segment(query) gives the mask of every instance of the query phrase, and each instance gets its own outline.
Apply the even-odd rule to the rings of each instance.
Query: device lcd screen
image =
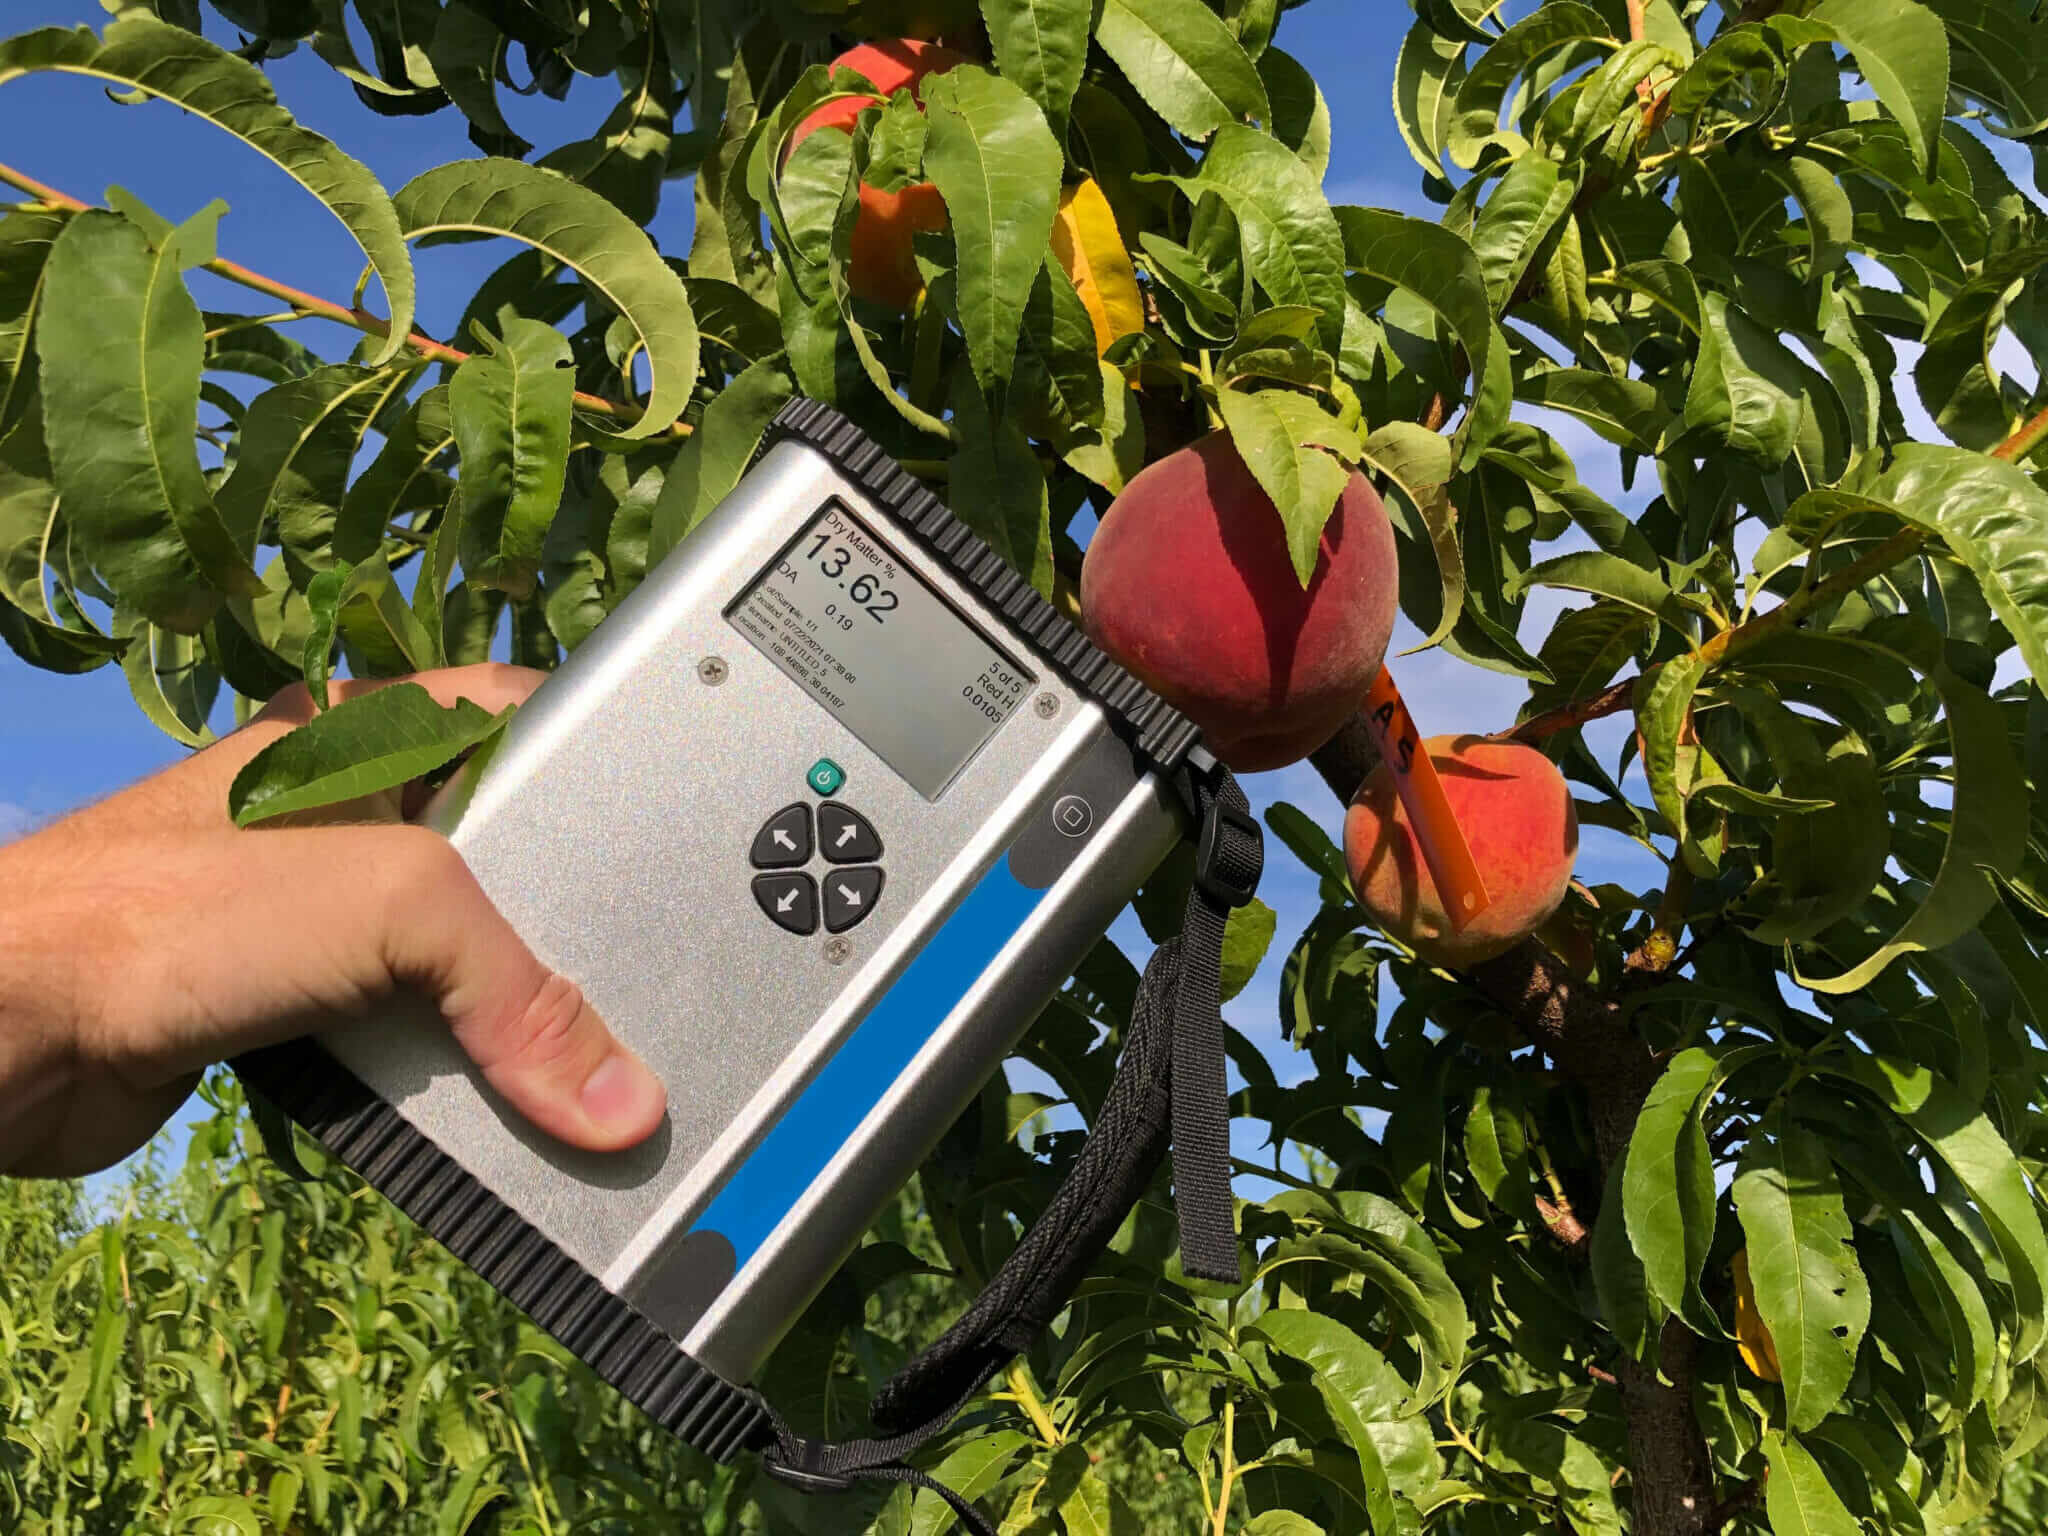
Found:
[[[920,579],[838,501],[833,500],[726,611],[728,620],[927,799],[934,801],[964,764],[1022,702],[1036,678],[1001,651]]]

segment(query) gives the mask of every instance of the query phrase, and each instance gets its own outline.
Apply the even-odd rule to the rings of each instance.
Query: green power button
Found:
[[[831,796],[843,786],[846,778],[844,770],[829,758],[820,758],[808,771],[807,782],[814,791],[822,796]]]

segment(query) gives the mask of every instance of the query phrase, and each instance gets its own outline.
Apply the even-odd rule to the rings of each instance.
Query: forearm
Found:
[[[38,894],[26,848],[0,849],[0,1175],[29,1171],[29,1158],[55,1135],[78,1079],[79,1059],[72,989],[64,979],[69,959],[63,947],[52,943],[46,917],[35,910]]]

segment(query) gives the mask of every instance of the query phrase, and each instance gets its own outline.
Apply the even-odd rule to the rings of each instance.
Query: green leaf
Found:
[[[1300,1514],[1280,1509],[1269,1509],[1254,1517],[1243,1529],[1242,1536],[1325,1536],[1324,1529]]]
[[[1405,1387],[1381,1353],[1333,1318],[1296,1310],[1270,1310],[1246,1325],[1243,1333],[1261,1338],[1268,1346],[1308,1367],[1326,1407],[1356,1455],[1365,1491],[1368,1517],[1374,1536],[1391,1536],[1398,1530],[1396,1509],[1387,1474],[1369,1426],[1398,1417],[1407,1395]]]
[[[244,140],[321,201],[357,241],[384,286],[391,330],[371,361],[382,364],[396,354],[413,324],[414,276],[390,200],[369,170],[319,135],[302,127],[279,104],[262,70],[191,32],[144,16],[131,15],[108,26],[103,44],[87,29],[47,28],[0,42],[0,83],[37,70],[53,70],[90,76],[166,99]]]
[[[999,1430],[977,1435],[949,1453],[932,1471],[933,1477],[970,1501],[981,1499],[998,1483],[1019,1451],[1034,1443],[1027,1435],[1015,1430]],[[920,1491],[914,1504],[907,1536],[939,1536],[952,1527],[956,1518],[945,1502],[932,1493]]]
[[[1375,428],[1362,444],[1361,459],[1388,477],[1417,512],[1435,556],[1440,581],[1439,618],[1433,632],[1405,655],[1441,644],[1455,628],[1464,610],[1466,579],[1455,510],[1449,498],[1449,483],[1453,470],[1452,446],[1448,440],[1417,423],[1392,421]]]
[[[1420,1225],[1391,1201],[1361,1190],[1287,1191],[1266,1201],[1267,1208],[1295,1217],[1312,1216],[1323,1228],[1315,1256],[1344,1266],[1372,1283],[1391,1302],[1411,1331],[1422,1370],[1400,1414],[1416,1413],[1447,1394],[1458,1379],[1472,1327],[1463,1296],[1446,1270],[1437,1247]],[[1330,1207],[1334,1206],[1342,1221],[1331,1219]]]
[[[959,434],[957,451],[949,461],[948,502],[956,515],[1043,595],[1051,594],[1053,578],[1053,548],[1048,494],[1043,470],[1023,430],[1011,419],[991,417],[987,402],[965,369],[955,372],[951,404]]]
[[[1317,331],[1324,350],[1334,355],[1342,344],[1346,297],[1344,282],[1346,238],[1323,194],[1317,175],[1284,145],[1257,130],[1233,125],[1218,130],[1195,177],[1169,177],[1194,202],[1213,192],[1236,218],[1252,276],[1278,306],[1305,306],[1318,314]]]
[[[569,447],[574,378],[570,345],[562,333],[541,322],[507,316],[503,340],[487,337],[486,350],[461,364],[448,387],[453,430],[461,455],[460,485],[464,508],[461,554],[466,580],[523,597],[532,590],[546,533],[561,501]]]
[[[50,250],[68,220],[53,212],[38,214],[12,214],[0,219],[0,439],[4,439],[29,407],[34,393],[36,368],[33,329]]]
[[[1771,830],[1769,895],[1773,905],[1751,931],[1759,941],[1772,944],[1813,937],[1860,906],[1880,880],[1890,847],[1889,821],[1874,760],[1864,738],[1844,728],[1825,729],[1757,690],[1733,687],[1725,692],[1763,745],[1785,795],[1832,801],[1826,808],[1778,822]],[[1824,666],[1826,650],[1802,644],[1808,667]]]
[[[1510,1084],[1481,1083],[1476,1089],[1465,1121],[1464,1146],[1471,1175],[1488,1201],[1509,1214],[1522,1214],[1529,1206],[1530,1182],[1522,1103]]]
[[[1992,1391],[1997,1355],[1995,1326],[1982,1291],[1973,1276],[1921,1215],[1909,1209],[1894,1209],[1891,1236],[1914,1293],[1931,1324],[1945,1330],[1946,1357],[1953,1362],[1953,1401],[1956,1413],[1965,1415]]]
[[[2029,797],[2024,771],[2012,749],[1998,705],[1978,689],[1941,666],[1930,666],[1927,674],[1940,693],[1948,721],[1953,761],[1954,799],[1942,861],[1920,904],[1894,935],[1858,964],[1833,977],[1815,977],[1795,970],[1795,979],[1811,990],[1831,994],[1861,990],[1903,953],[1944,947],[1971,931],[1998,900],[1994,874],[2009,877],[2017,872],[2025,852]]]
[[[1302,441],[1286,405],[1301,398],[1276,389],[1251,394],[1224,389],[1217,400],[1237,451],[1279,511],[1294,572],[1304,588],[1308,586],[1320,560],[1322,533],[1350,476],[1346,467],[1311,443]]]
[[[478,1457],[462,1469],[443,1497],[435,1518],[435,1536],[465,1536],[488,1506],[505,1496],[505,1490],[496,1486],[484,1487],[484,1480],[495,1468],[498,1459],[494,1454]]]
[[[1672,828],[1686,828],[1685,799],[1692,784],[1680,780],[1680,738],[1690,716],[1693,699],[1710,663],[1702,652],[1690,651],[1674,658],[1639,678],[1635,688],[1635,711],[1643,744],[1643,766],[1657,808]],[[1695,874],[1712,873],[1712,867],[1687,836],[1682,841],[1681,853]]]
[[[1339,891],[1349,891],[1349,872],[1343,853],[1323,827],[1299,808],[1285,801],[1275,801],[1266,810],[1265,821],[1276,837],[1312,872],[1319,874]]]
[[[263,1522],[255,1507],[244,1497],[223,1495],[205,1495],[183,1500],[171,1515],[171,1529],[176,1532],[195,1532],[205,1536],[221,1536],[221,1525],[231,1527],[235,1536],[263,1536]]]
[[[175,239],[153,250],[140,228],[111,213],[87,212],[73,218],[50,251],[36,336],[40,355],[45,433],[55,482],[67,505],[66,520],[85,556],[121,597],[167,629],[194,634],[210,618],[224,593],[251,595],[263,585],[248,563],[253,544],[237,547],[213,501],[195,450],[203,334],[201,315],[183,285]]]
[[[2020,467],[1962,448],[1910,443],[1895,446],[1889,468],[1874,467],[1844,483],[1844,489],[1883,504],[1899,516],[1934,531],[1970,569],[1998,617],[2008,628],[2037,684],[2048,689],[2048,494]]]
[[[450,0],[441,13],[429,44],[429,59],[438,83],[469,122],[469,139],[486,154],[523,158],[533,147],[513,130],[503,116],[496,97],[496,79],[499,62],[511,41],[483,11],[462,0]]]
[[[1174,129],[1189,138],[1202,139],[1228,125],[1268,120],[1271,108],[1253,60],[1218,15],[1200,0],[1102,0],[1095,38],[1147,103]]]
[[[1442,315],[1465,350],[1473,379],[1479,381],[1471,411],[1460,429],[1459,467],[1469,468],[1506,418],[1512,389],[1506,356],[1494,356],[1495,331],[1483,272],[1470,245],[1448,228],[1380,209],[1341,207],[1334,210],[1342,235],[1346,264],[1356,271],[1409,290]]]
[[[1672,1059],[1653,1086],[1629,1139],[1623,1194],[1628,1237],[1642,1263],[1651,1294],[1668,1308],[1689,1318],[1703,1333],[1714,1327],[1697,1283],[1714,1237],[1716,1196],[1712,1155],[1700,1120],[1705,1106],[1725,1079],[1764,1047],[1719,1045],[1687,1049]]]
[[[1924,171],[1935,157],[1947,101],[1949,77],[1949,41],[1939,16],[1916,0],[1889,0],[1877,7],[1855,0],[1825,0],[1805,17],[1810,22],[1827,27],[1850,53],[1879,100],[1903,126],[1917,166]]]
[[[650,565],[662,558],[688,535],[739,482],[776,413],[792,398],[793,386],[786,372],[776,363],[756,362],[732,379],[707,405],[695,432],[677,455],[654,506],[649,555]]]
[[[1220,978],[1220,999],[1226,1002],[1240,993],[1252,978],[1269,949],[1276,930],[1277,918],[1274,910],[1255,898],[1245,905],[1232,910],[1226,922]]]
[[[1646,569],[1618,556],[1596,551],[1582,551],[1539,562],[1510,581],[1509,596],[1540,586],[1587,592],[1616,601],[1666,622],[1681,631],[1691,612],[1665,581]]]
[[[1854,1084],[1875,1097],[1914,1130],[1967,1193],[2005,1262],[2019,1317],[2012,1348],[2017,1359],[2030,1359],[2040,1350],[2048,1324],[2048,1244],[2023,1171],[2006,1141],[1979,1108],[1928,1068],[1894,1058],[1854,1056],[1845,1061],[1820,1058],[1815,1067]]]
[[[1871,1313],[1870,1289],[1852,1245],[1852,1233],[1827,1142],[1779,1111],[1751,1132],[1733,1188],[1735,1206],[1743,1228],[1758,1313],[1771,1336],[1780,1363],[1789,1427],[1802,1431],[1816,1427],[1839,1402],[1848,1385]]]
[[[1327,176],[1332,146],[1332,123],[1328,103],[1307,68],[1291,55],[1271,46],[1259,55],[1256,66],[1271,103],[1270,133],[1305,163],[1319,182]]]
[[[622,98],[591,137],[567,143],[545,154],[537,164],[601,194],[637,225],[651,224],[658,208],[672,143],[675,105],[673,77],[660,49],[658,31],[650,26],[633,45],[633,57],[618,70]]]
[[[1108,392],[1129,393],[1120,375],[1099,360],[1093,322],[1074,285],[1056,259],[1048,255],[1036,279],[1023,318],[1017,358],[1009,395],[1010,407],[1035,435],[1065,445],[1099,438],[1108,424],[1106,418]],[[1113,468],[1114,457],[1105,457],[1105,468]]]
[[[379,547],[387,527],[408,512],[446,499],[450,486],[434,466],[457,442],[450,417],[447,385],[437,385],[427,391],[392,425],[377,456],[347,491],[332,528],[332,553],[337,560],[356,562],[369,558]]]
[[[1492,309],[1498,313],[1508,306],[1539,250],[1571,208],[1578,191],[1578,181],[1545,156],[1530,154],[1515,159],[1490,195],[1473,228],[1471,244],[1485,280]]]
[[[1625,1214],[1625,1184],[1626,1152],[1610,1169],[1591,1242],[1590,1265],[1603,1320],[1625,1351],[1636,1360],[1651,1359],[1662,1313],[1648,1291],[1645,1267],[1630,1245]]]
[[[1058,204],[1063,156],[1038,107],[1018,86],[974,66],[963,66],[927,81],[922,89],[928,124],[925,171],[946,201],[957,261],[956,302],[969,357],[984,391],[994,391],[1010,379],[1025,307],[1047,250]]]
[[[1090,0],[981,0],[981,13],[988,30],[997,69],[1036,100],[1056,138],[1063,139],[1068,112],[1086,61],[1093,7]]]
[[[1765,470],[1778,467],[1791,451],[1800,422],[1805,374],[1798,360],[1773,332],[1739,309],[1732,308],[1724,294],[1708,293],[1702,296],[1703,330],[1685,405],[1684,425],[1708,443],[1735,451]]]
[[[1765,1487],[1765,1505],[1773,1536],[1860,1536],[1862,1527],[1845,1506],[1814,1457],[1799,1440],[1773,1430],[1765,1434],[1762,1447],[1770,1472]]]
[[[1637,454],[1654,454],[1670,417],[1653,386],[1639,379],[1626,378],[1589,369],[1563,368],[1530,373],[1515,387],[1515,398],[1530,404],[1558,410],[1580,419],[1602,438]]]
[[[1092,1465],[1082,1471],[1072,1491],[1060,1504],[1059,1509],[1068,1536],[1112,1536],[1112,1493],[1100,1479]]]
[[[243,419],[234,469],[219,490],[220,509],[240,547],[254,549],[265,530],[273,530],[293,579],[302,585],[333,562],[336,525],[348,494],[347,480],[369,428],[417,375],[405,366],[378,371],[345,364],[320,366],[308,375],[278,385],[255,397]],[[353,559],[366,558],[383,538],[381,521],[367,535],[352,533]]]
[[[46,588],[46,554],[59,529],[59,500],[42,440],[40,421],[31,415],[0,439],[0,637],[24,662],[53,672],[78,673],[94,670],[122,651],[127,643],[60,615]]]
[[[1457,93],[1447,145],[1456,164],[1469,168],[1477,165],[1486,147],[1501,143],[1513,153],[1522,147],[1519,136],[1499,131],[1500,113],[1514,80],[1544,55],[1572,44],[1612,41],[1610,25],[1593,9],[1574,0],[1553,0],[1519,21],[1491,41],[1471,67]]]
[[[1465,42],[1442,35],[1426,20],[1419,20],[1408,32],[1396,57],[1393,96],[1397,126],[1412,155],[1433,183],[1443,182],[1442,158],[1448,135],[1450,115],[1464,74]]]
[[[652,381],[641,418],[618,433],[632,439],[663,431],[682,415],[699,375],[699,334],[682,279],[662,261],[649,236],[600,194],[518,161],[494,158],[459,162],[424,172],[401,189],[394,200],[407,239],[509,237],[535,247],[578,271],[587,286],[626,321],[647,356]]]
[[[457,756],[495,735],[511,717],[510,709],[494,717],[467,699],[445,710],[417,683],[398,683],[352,697],[319,714],[262,750],[239,771],[230,789],[229,808],[238,827],[399,787],[454,760]]]

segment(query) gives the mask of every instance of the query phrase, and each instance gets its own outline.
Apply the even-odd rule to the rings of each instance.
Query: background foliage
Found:
[[[1292,1087],[1239,1041],[1237,1113],[1270,1129],[1269,1198],[1240,1207],[1249,1281],[1238,1293],[1179,1281],[1165,1206],[1146,1205],[1067,1318],[934,1453],[938,1473],[1022,1532],[1775,1531],[2038,1529],[2048,1271],[2039,1195],[2047,835],[2033,810],[2048,729],[2048,500],[2036,478],[2042,325],[2043,214],[2015,179],[2048,119],[2048,51],[2030,7],[1983,0],[1709,4],[1417,0],[1398,59],[1393,107],[1442,219],[1327,203],[1328,111],[1274,0],[211,0],[157,0],[106,26],[0,41],[0,81],[53,68],[184,105],[290,172],[362,245],[366,281],[346,304],[232,265],[209,212],[174,226],[119,189],[91,210],[8,167],[27,200],[0,220],[0,634],[25,661],[66,672],[118,664],[152,720],[197,745],[215,697],[484,656],[508,623],[513,656],[543,666],[577,643],[734,482],[777,405],[798,389],[848,410],[1056,600],[1067,600],[1091,518],[1139,467],[1222,423],[1270,491],[1304,567],[1348,464],[1376,475],[1401,528],[1404,608],[1452,656],[1528,680],[1522,728],[1577,781],[1583,821],[1636,839],[1670,868],[1661,890],[1595,886],[1547,938],[1463,977],[1428,971],[1360,926],[1323,808],[1275,810],[1271,830],[1323,881],[1324,909],[1291,946],[1282,1023],[1316,1070]],[[349,1179],[294,1185],[248,1151],[232,1085],[182,1173],[143,1179],[105,1221],[62,1188],[6,1185],[0,1513],[22,1530],[299,1530],[661,1528],[939,1532],[949,1517],[906,1496],[794,1508],[744,1467],[720,1473],[660,1438]],[[867,1392],[998,1263],[1077,1145],[1049,1099],[995,1083],[775,1357],[763,1385],[802,1425],[857,1431]],[[491,727],[392,692],[335,710],[237,791],[246,819],[448,757]],[[429,170],[393,193],[270,98],[261,60],[309,46],[381,113],[461,111],[486,159]],[[918,242],[927,293],[908,315],[866,307],[846,281],[857,186],[927,177],[946,195],[952,228]],[[1135,976],[1106,944],[1041,1019],[1023,1053],[1085,1117],[1106,1084]],[[985,60],[782,155],[809,110],[858,84],[823,67],[855,35],[946,34]],[[446,341],[410,334],[412,242],[517,240]],[[537,152],[504,122],[500,90],[604,90],[619,103],[593,137]],[[1657,492],[1633,519],[1589,489],[1561,443],[1517,406],[1576,416]],[[246,315],[200,311],[183,275],[200,266],[268,296]],[[289,329],[319,317],[366,333],[353,361],[321,362]],[[689,178],[692,248],[659,252],[641,230]],[[1603,762],[1581,728],[1628,708],[1640,738]],[[1536,587],[1584,597],[1543,634],[1522,622]],[[1910,443],[1898,395],[1910,387],[1944,440]],[[1320,759],[1341,794],[1363,765]],[[1170,867],[1140,909],[1172,910]]]

